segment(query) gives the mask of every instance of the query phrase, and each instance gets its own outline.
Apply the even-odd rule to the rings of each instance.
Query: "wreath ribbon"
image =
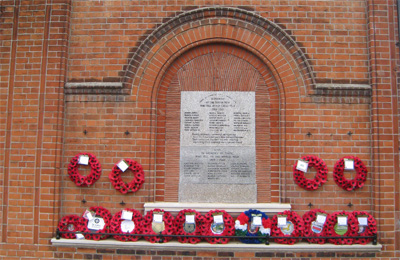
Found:
[[[78,186],[83,187],[92,185],[100,178],[101,174],[101,166],[95,155],[94,155],[90,153],[87,153],[83,152],[85,153],[80,153],[76,155],[76,156],[72,158],[68,166],[68,174],[71,180]],[[79,172],[78,167],[79,169],[79,160],[80,156],[86,156],[90,157],[88,163],[91,169],[90,174],[86,176],[82,176]]]
[[[140,189],[145,180],[144,178],[144,174],[143,167],[137,162],[133,160],[129,159],[124,159],[124,161],[129,165],[128,169],[132,171],[134,173],[134,177],[132,181],[130,183],[126,183],[122,180],[121,175],[123,173],[122,171],[118,166],[118,164],[115,165],[109,175],[109,178],[114,188],[124,194],[128,193],[129,192],[135,192]]]
[[[98,233],[108,233],[110,226],[110,224],[112,217],[111,213],[106,209],[100,206],[96,207],[91,207],[90,206],[89,211],[94,213],[94,217],[99,217],[103,219],[104,223],[104,227],[101,229],[94,232],[93,232],[88,228],[89,220],[85,218],[84,219],[84,225],[82,229],[82,232],[87,232],[91,234],[84,234],[84,235],[86,239],[95,240],[100,240],[105,239],[109,237],[109,235],[105,235],[95,234]],[[85,217],[85,212],[84,215]]]
[[[297,237],[302,236],[302,235],[304,228],[304,224],[303,220],[297,213],[293,211],[288,210],[273,216],[272,221],[272,237],[280,237],[284,236],[293,237]],[[281,229],[278,225],[278,215],[285,215],[288,223],[289,221],[293,226],[293,231],[288,235],[284,234]],[[293,244],[302,239],[290,238],[274,238],[275,242],[283,244]]]
[[[211,210],[205,215],[204,220],[204,224],[203,235],[206,236],[233,236],[235,233],[234,221],[232,217],[226,211],[222,210]],[[229,242],[231,238],[222,238],[206,237],[205,240],[210,243],[213,244],[222,243],[220,244],[225,244]],[[215,223],[214,220],[214,216],[216,215],[222,215],[222,223]],[[222,232],[218,233],[215,233],[215,229],[219,226],[220,228],[223,223],[223,228]]]
[[[122,235],[116,235],[112,236],[117,240],[122,241],[136,241],[141,237],[137,236],[125,235],[123,234],[141,234],[141,230],[143,218],[139,211],[138,211],[134,209],[127,208],[125,209],[120,211],[115,214],[112,219],[110,223],[110,227],[111,233],[117,233]],[[124,232],[121,227],[124,221],[132,221],[134,226],[133,230],[129,232]],[[132,212],[132,217],[129,219],[123,219],[122,216],[124,211],[127,211]]]
[[[297,165],[297,162],[293,167],[293,176],[295,181],[298,185],[299,186],[307,190],[315,190],[317,189],[324,184],[327,180],[328,169],[324,161],[316,156],[311,155],[307,155],[300,158],[308,162],[308,167],[315,167],[317,171],[316,175],[313,179],[309,179],[304,176],[304,172],[300,170],[296,169]]]
[[[307,237],[314,237],[306,240],[310,243],[314,243],[323,244],[326,242],[326,239],[320,238],[318,237],[325,236],[326,236],[326,229],[327,231],[326,223],[326,219],[324,224],[322,224],[316,225],[317,223],[316,222],[318,214],[323,214],[327,216],[329,215],[323,210],[319,209],[315,209],[307,212],[303,215],[304,227],[303,235]],[[314,228],[321,228],[320,232],[318,233],[313,231],[313,224],[314,226],[315,224]]]
[[[76,238],[76,232],[81,232],[83,225],[83,218],[80,217],[76,215],[68,215],[64,217],[59,221],[58,226],[58,230],[61,231],[66,231],[75,232],[75,233],[61,233],[61,237],[68,239],[74,239]]]
[[[343,236],[343,238],[335,239],[328,239],[329,242],[337,245],[344,244],[350,245],[353,244],[353,239],[352,237],[357,235],[358,222],[357,221],[353,214],[345,211],[340,211],[342,212],[336,212],[329,215],[326,221],[327,229],[326,233],[328,235],[326,236],[341,237]],[[347,231],[342,235],[338,234],[335,230],[335,228],[338,224],[338,216],[346,216],[347,218]]]
[[[191,209],[184,209],[179,212],[175,219],[176,234],[179,235],[202,235],[203,229],[203,224],[204,218],[200,213],[195,210]],[[188,243],[195,244],[200,242],[202,238],[191,237],[187,237],[181,236],[183,237],[178,237],[178,241],[182,243]],[[186,223],[186,214],[193,215],[194,221],[195,222],[190,224]],[[189,228],[185,228],[185,224],[186,226],[191,225],[190,228],[193,232],[187,232]],[[193,224],[195,226],[193,231]]]
[[[244,243],[252,243],[257,244],[265,242],[265,239],[262,239],[263,236],[270,235],[271,231],[271,221],[266,214],[257,210],[251,209],[240,214],[235,222],[235,236],[261,237],[259,239],[255,238],[240,238],[239,240]],[[254,217],[261,217],[261,226],[257,227],[251,225],[253,224]]]
[[[368,171],[366,167],[363,163],[358,157],[352,156],[347,156],[338,160],[335,165],[334,168],[333,174],[334,180],[337,184],[339,186],[343,189],[349,191],[355,190],[363,187],[366,181],[366,178]],[[354,160],[354,169],[357,173],[355,178],[350,180],[346,179],[344,175],[345,164],[344,160],[347,159]]]
[[[168,212],[165,211],[161,209],[153,209],[155,210],[148,211],[143,220],[143,234],[149,234],[156,235],[160,233],[156,233],[153,229],[153,226],[154,214],[162,214],[162,223],[158,223],[163,225],[163,229],[161,232],[162,235],[172,235],[175,233],[175,229],[174,220],[173,216]],[[152,243],[158,243],[162,242],[160,237],[154,236],[145,236],[146,240]],[[163,236],[163,242],[167,242],[171,240],[173,238],[167,236],[165,237]]]

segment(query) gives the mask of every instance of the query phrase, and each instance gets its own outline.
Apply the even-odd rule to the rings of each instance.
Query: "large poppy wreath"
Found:
[[[198,235],[198,236],[202,235],[203,223],[204,217],[200,213],[195,210],[191,209],[184,209],[179,212],[175,219],[176,235],[182,235],[181,237],[178,237],[178,241],[182,243],[190,243],[194,244],[200,242],[202,238],[192,237],[185,237],[184,235]]]
[[[314,190],[318,189],[318,187],[322,186],[327,180],[327,176],[328,170],[326,165],[324,161],[321,159],[315,156],[310,155],[306,155],[301,158],[303,160],[308,162],[308,167],[315,167],[317,171],[316,176],[312,179],[308,179],[304,176],[304,172],[300,170],[296,169],[297,163],[297,161],[293,168],[293,176],[296,183],[301,187],[307,190]]]
[[[366,167],[363,163],[358,157],[352,156],[346,156],[337,161],[335,165],[333,175],[334,179],[338,186],[339,186],[343,189],[349,191],[355,190],[364,186],[366,179],[366,178],[368,171]],[[348,180],[344,177],[345,161],[346,159],[353,160],[354,162],[354,169],[357,173],[355,178],[350,180]]]
[[[155,209],[150,211],[144,216],[143,225],[143,234],[158,235],[161,233],[163,235],[172,235],[175,233],[174,218],[170,213],[165,211],[161,209]],[[145,236],[144,238],[148,241],[152,243],[169,242],[173,237],[163,236],[162,237],[156,236]]]
[[[288,210],[273,216],[272,221],[272,228],[271,232],[273,237],[297,237],[302,236],[304,225],[303,219],[294,211]],[[274,238],[274,241],[281,244],[293,244],[302,239],[290,238]],[[281,227],[278,226],[278,216],[286,216],[286,225]]]
[[[326,232],[327,236],[338,237],[343,237],[337,239],[331,238],[333,239],[328,239],[329,242],[337,245],[344,244],[349,245],[353,244],[353,239],[352,237],[357,235],[358,228],[358,224],[357,220],[352,213],[347,212],[343,211],[341,212],[336,212],[329,215],[326,221],[327,228]],[[347,217],[347,225],[341,225],[338,222],[338,217]]]
[[[140,189],[142,185],[144,182],[144,172],[142,166],[137,162],[133,160],[127,159],[123,160],[127,163],[128,167],[128,169],[132,171],[134,174],[134,178],[130,183],[126,183],[122,180],[121,175],[123,173],[122,171],[118,166],[118,164],[115,165],[109,175],[109,178],[114,188],[124,194],[128,193],[129,192],[135,192]]]
[[[239,238],[240,241],[244,243],[251,243],[258,244],[266,241],[262,238],[271,233],[271,221],[266,214],[257,210],[251,209],[240,214],[235,222],[235,232],[236,236],[243,236],[254,237],[252,238]],[[258,219],[258,223],[256,223],[255,219]],[[259,236],[260,238],[254,238]]]
[[[314,209],[312,210],[307,212],[303,215],[304,227],[303,235],[307,237],[313,237],[306,240],[310,243],[314,243],[323,244],[326,242],[326,239],[318,237],[325,236],[326,236],[326,232],[327,228],[325,222],[326,224],[326,219],[328,215],[324,210],[318,209]],[[321,215],[320,218],[324,220],[322,221],[323,220],[318,221],[318,216]]]
[[[354,216],[357,220],[357,222],[360,222],[360,217],[366,217],[367,219],[367,225],[363,226],[358,223],[358,235],[361,236],[372,236],[376,234],[377,234],[377,225],[376,221],[372,215],[367,212],[363,211],[354,211],[353,214]],[[359,244],[366,244],[372,241],[374,239],[372,238],[356,238],[355,240],[354,238],[354,243]]]
[[[204,223],[203,236],[233,236],[235,233],[234,220],[226,211],[222,210],[211,210],[205,215],[204,219]],[[205,240],[213,245],[218,243],[225,244],[229,242],[231,238],[221,237],[222,238],[214,237],[206,237]]]
[[[109,235],[103,234],[96,234],[99,233],[108,233],[112,216],[110,212],[106,209],[100,206],[96,207],[90,207],[83,215],[84,221],[84,225],[82,228],[82,232],[86,232],[90,234],[84,234],[86,239],[95,240],[100,240],[105,239],[109,237]]]
[[[141,236],[132,236],[132,234],[141,234],[141,230],[143,218],[139,211],[133,209],[127,208],[116,213],[113,217],[111,221],[110,227],[111,233],[117,233],[122,235],[116,235],[112,236],[117,240],[122,241],[137,241]]]
[[[93,184],[100,178],[101,174],[101,166],[99,162],[95,156],[93,154],[89,153],[80,153],[73,157],[68,166],[68,174],[71,180],[78,186],[85,187],[85,186],[89,186]],[[81,156],[87,156],[89,157],[88,164],[89,165],[91,169],[90,174],[86,176],[82,176],[79,172],[78,170],[79,166],[79,161]]]
[[[80,217],[76,215],[68,215],[66,216],[65,216],[59,221],[58,226],[58,230],[60,231],[64,231],[75,232],[75,233],[61,233],[61,237],[69,239],[73,239],[76,238],[76,233],[77,232],[81,231],[83,224],[83,218]]]

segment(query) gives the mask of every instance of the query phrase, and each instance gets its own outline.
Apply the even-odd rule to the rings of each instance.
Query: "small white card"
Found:
[[[354,170],[354,160],[352,159],[346,159],[345,157],[344,162],[344,166],[345,164],[344,169],[347,170]]]
[[[189,224],[191,224],[195,223],[195,215],[191,214],[187,214],[186,216],[185,214],[185,222]]]
[[[157,223],[162,223],[163,221],[163,214],[154,214],[153,217],[153,221]]]
[[[326,220],[327,216],[324,214],[317,214],[317,218],[316,219],[317,223],[324,224]]]
[[[287,224],[287,216],[278,216],[278,227],[285,227]]]
[[[92,220],[93,218],[93,216],[91,212],[90,211],[86,211],[84,217],[89,220]]]
[[[88,165],[89,163],[89,156],[87,155],[80,155],[79,158],[78,164],[83,165]]]
[[[304,160],[298,160],[297,162],[296,169],[298,170],[306,173],[308,169],[308,162]]]
[[[215,215],[214,217],[213,215],[214,222],[218,224],[221,223],[223,223],[223,215]]]
[[[99,217],[95,217],[95,218],[89,220],[87,225],[88,229],[93,230],[100,230],[104,229],[105,224],[104,219]]]
[[[83,235],[79,233],[77,234],[76,235],[76,239],[84,239],[84,235]]]
[[[337,219],[338,225],[341,226],[347,226],[347,216],[338,216]]]
[[[117,165],[119,169],[123,172],[125,172],[129,167],[128,163],[124,160],[121,160]]]
[[[124,210],[122,212],[121,219],[128,220],[132,220],[133,214],[133,212]]]
[[[258,216],[254,216],[252,222],[253,225],[256,226],[261,226],[262,224],[262,217]]]
[[[362,226],[368,226],[368,217],[364,216],[359,216],[358,219],[359,225]]]

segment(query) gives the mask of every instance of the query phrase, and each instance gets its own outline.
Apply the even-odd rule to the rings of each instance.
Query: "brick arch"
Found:
[[[292,93],[299,98],[312,90],[314,79],[312,69],[300,48],[292,38],[276,24],[258,15],[241,9],[220,7],[212,7],[198,9],[181,14],[160,27],[147,38],[129,62],[122,80],[126,88],[131,88],[133,97],[154,100],[154,97],[150,97],[158,86],[164,71],[170,66],[173,61],[183,53],[195,46],[211,42],[228,42],[246,49],[253,53],[267,64],[277,80],[281,81],[280,87],[286,92]]]
[[[157,93],[157,98],[153,105],[157,113],[153,119],[157,129],[155,134],[156,144],[154,148],[157,163],[155,180],[156,186],[155,201],[169,201],[173,202],[178,200],[179,166],[179,127],[180,107],[180,91],[187,90],[228,90],[217,85],[211,89],[206,87],[199,89],[199,84],[193,82],[193,86],[184,83],[184,79],[176,79],[182,77],[181,72],[183,68],[187,69],[195,61],[210,54],[217,54],[224,53],[232,56],[231,63],[242,63],[249,70],[253,69],[257,74],[258,81],[254,83],[254,74],[250,72],[248,78],[253,77],[251,86],[242,86],[245,84],[233,84],[231,91],[254,91],[256,95],[256,164],[257,202],[280,202],[280,185],[279,181],[280,165],[284,165],[284,136],[283,122],[284,118],[284,95],[279,93],[278,84],[271,72],[263,62],[253,54],[242,48],[233,45],[221,44],[206,44],[194,48],[182,54],[165,72]]]

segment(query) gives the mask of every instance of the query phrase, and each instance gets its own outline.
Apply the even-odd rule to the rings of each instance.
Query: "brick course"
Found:
[[[324,259],[347,258],[368,259],[375,256],[380,259],[400,257],[400,234],[398,222],[400,217],[399,142],[399,60],[396,4],[395,0],[342,1],[304,0],[282,1],[167,0],[163,1],[59,0],[6,1],[0,3],[0,168],[1,232],[0,255],[8,259],[24,259],[30,257],[41,259],[221,259],[301,258]],[[378,220],[379,242],[384,246],[381,253],[361,253],[219,252],[107,249],[57,248],[49,245],[59,219],[66,214],[81,214],[89,206],[102,205],[114,213],[126,206],[142,210],[144,202],[177,201],[179,149],[179,91],[194,89],[195,84],[183,84],[179,77],[180,69],[211,53],[233,55],[237,61],[252,67],[257,75],[257,136],[257,162],[258,202],[289,202],[300,215],[309,210],[309,203],[330,213],[339,210],[367,210]],[[314,192],[305,191],[295,184],[292,177],[292,168],[297,159],[306,154],[317,155],[325,161],[329,169],[328,182]],[[108,172],[122,158],[135,159],[143,165],[147,179],[141,190],[132,195],[122,195],[114,189],[108,180]],[[346,154],[360,157],[369,169],[368,180],[363,188],[355,192],[345,192],[334,183],[332,173],[335,162]],[[92,187],[78,188],[67,177],[67,166],[73,156],[82,151],[94,153],[102,165],[102,176]],[[67,84],[76,82],[89,84],[74,88]],[[243,91],[249,86],[237,84],[234,90]],[[203,91],[212,85],[198,84]],[[133,176],[127,175],[122,178],[128,181]],[[315,171],[306,174],[311,179]],[[88,86],[91,81],[101,84]],[[120,88],[111,83],[122,83]],[[83,174],[89,170],[81,167]]]

